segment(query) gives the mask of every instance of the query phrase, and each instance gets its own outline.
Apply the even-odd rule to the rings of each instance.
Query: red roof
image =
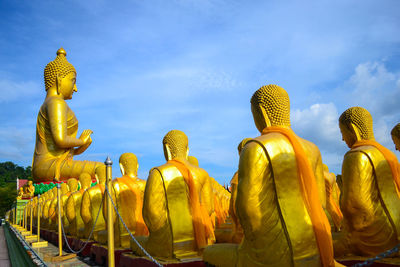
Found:
[[[18,189],[22,187],[29,182],[28,181],[27,179],[18,179],[19,187]]]

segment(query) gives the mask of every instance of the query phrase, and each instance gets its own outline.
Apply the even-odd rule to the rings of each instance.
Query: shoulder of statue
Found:
[[[367,151],[366,151],[361,147],[357,147],[357,148],[349,150],[344,156],[343,164],[347,163],[354,164],[360,163],[369,158]]]

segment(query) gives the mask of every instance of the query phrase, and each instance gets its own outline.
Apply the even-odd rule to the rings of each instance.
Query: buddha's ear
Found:
[[[186,152],[185,158],[187,159],[189,154],[189,147],[187,147]]]
[[[351,131],[355,134],[356,140],[358,141],[362,140],[360,131],[359,130],[357,126],[356,126],[352,123],[350,123],[350,127]]]
[[[119,163],[120,170],[123,177],[125,175],[125,171],[123,166],[122,163]]]
[[[270,127],[271,125],[271,124],[268,114],[266,112],[264,107],[260,104],[258,104],[259,111],[261,112],[262,118],[259,118],[265,123],[265,127]]]
[[[59,91],[60,86],[61,88],[62,79],[59,74],[57,74],[56,79],[56,90],[58,95],[60,94]]]
[[[167,161],[172,160],[172,155],[171,150],[168,144],[165,144],[164,146],[166,159]]]

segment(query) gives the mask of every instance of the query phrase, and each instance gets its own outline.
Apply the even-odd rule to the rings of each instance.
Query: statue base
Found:
[[[31,244],[32,248],[39,248],[46,247],[48,246],[48,242],[46,241],[41,241],[39,242],[34,242]]]
[[[104,266],[107,264],[108,258],[108,247],[104,245],[97,244],[93,244],[90,251],[90,257],[99,265]],[[131,251],[129,250],[131,249],[119,248],[115,248],[114,251],[115,266],[118,267],[120,266],[120,262],[121,256],[123,253]]]
[[[120,260],[120,267],[138,266],[147,267],[153,267],[158,266],[152,261],[146,257],[142,257],[134,255],[134,254],[130,252],[128,253],[123,253]],[[157,259],[157,261],[161,264],[166,267],[206,267],[206,265],[203,261],[201,257],[195,257],[197,258],[192,258],[177,260]]]
[[[70,243],[71,248],[72,248],[76,251],[80,250],[83,246],[85,246],[87,239],[81,239],[73,238],[72,240],[72,244]],[[85,257],[90,256],[91,248],[94,244],[97,244],[97,242],[90,240],[89,240],[86,246],[79,254],[79,256],[81,256]]]
[[[338,262],[346,266],[354,266],[355,264],[362,263],[366,260],[368,259],[368,257],[354,256],[346,256],[340,258],[334,259]],[[392,258],[386,258],[376,261],[370,265],[368,266],[379,267],[390,267],[399,266],[400,264],[400,258],[398,257],[394,257]],[[395,256],[397,255],[392,255]]]

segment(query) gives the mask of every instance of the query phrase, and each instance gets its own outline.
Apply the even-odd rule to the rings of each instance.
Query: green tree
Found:
[[[17,178],[21,179],[25,179],[32,180],[31,170],[30,166],[24,168],[13,163],[13,162],[8,161],[0,163],[0,217],[4,217],[5,212],[9,210],[16,199],[17,196],[16,181]]]
[[[8,183],[6,186],[2,187],[0,187],[0,218],[4,217],[6,212],[11,209],[12,205],[16,199],[17,195],[17,192],[14,183]]]

